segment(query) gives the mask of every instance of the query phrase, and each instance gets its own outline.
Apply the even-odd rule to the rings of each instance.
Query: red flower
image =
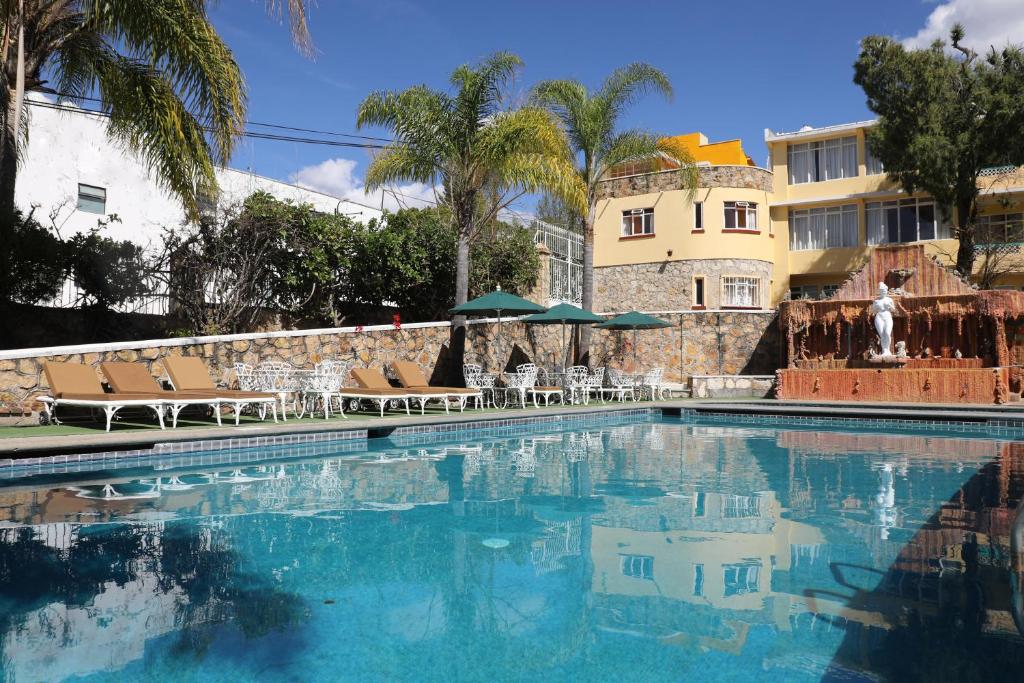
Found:
[[[364,326],[361,324],[357,325],[356,324],[355,331],[357,332],[361,332],[364,330]]]
[[[401,319],[400,314],[394,314],[393,317],[393,325],[395,329],[400,329],[401,327]]]

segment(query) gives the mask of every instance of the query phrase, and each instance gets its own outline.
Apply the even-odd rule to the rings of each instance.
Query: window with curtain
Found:
[[[740,201],[724,202],[724,229],[753,230],[757,229],[757,203]]]
[[[790,144],[787,149],[790,184],[825,181],[858,176],[856,141],[855,135],[827,140],[796,144]]]
[[[873,245],[910,242],[935,239],[949,239],[951,231],[949,224],[940,220],[934,201],[930,199],[903,199],[905,200],[867,203],[865,207],[867,240],[869,245]]]
[[[654,580],[654,573],[653,569],[654,561],[654,556],[624,554],[620,556],[620,571],[624,576],[649,580]]]
[[[1013,243],[1024,242],[1024,212],[982,216],[978,217],[978,242],[984,244]]]
[[[841,206],[798,210],[791,210],[789,215],[790,249],[795,251],[857,246],[859,242],[859,225],[857,204]]]
[[[622,212],[622,236],[626,237],[642,235],[654,235],[653,208],[644,208],[642,209],[633,209]]]
[[[865,159],[866,175],[876,175],[885,173],[882,162],[872,152],[869,146],[865,142]]]
[[[759,574],[761,566],[759,562],[729,564],[723,565],[724,596],[728,596],[759,592]]]
[[[749,308],[761,308],[760,278],[754,277],[732,276],[722,277],[722,301],[724,307]]]

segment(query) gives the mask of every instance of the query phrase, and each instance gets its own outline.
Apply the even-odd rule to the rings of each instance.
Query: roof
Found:
[[[796,131],[787,132],[765,129],[765,142],[790,141],[832,135],[832,134],[850,132],[875,125],[878,120],[872,119],[862,121],[818,127],[805,126]]]
[[[714,165],[728,165],[755,166],[754,161],[743,151],[741,139],[734,139],[716,142],[709,142],[706,136],[698,131],[686,134],[668,137],[668,139],[683,147],[688,151],[695,162],[704,162]]]

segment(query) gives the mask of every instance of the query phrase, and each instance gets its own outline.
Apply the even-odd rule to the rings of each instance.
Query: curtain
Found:
[[[884,218],[884,213],[880,203],[871,203],[866,205],[866,221],[867,243],[870,245],[879,245],[886,243],[886,228]]]

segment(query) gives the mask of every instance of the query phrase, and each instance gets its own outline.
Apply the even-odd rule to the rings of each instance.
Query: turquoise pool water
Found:
[[[658,419],[556,432],[529,431],[508,435],[465,434],[454,444],[433,439],[368,442],[342,454],[279,451],[265,463],[142,470],[7,481],[0,490],[0,650],[5,680],[388,681],[721,681],[1024,680],[1024,644],[1018,628],[1020,594],[1012,538],[1016,507],[1024,488],[1024,443],[965,437],[720,425]]]

